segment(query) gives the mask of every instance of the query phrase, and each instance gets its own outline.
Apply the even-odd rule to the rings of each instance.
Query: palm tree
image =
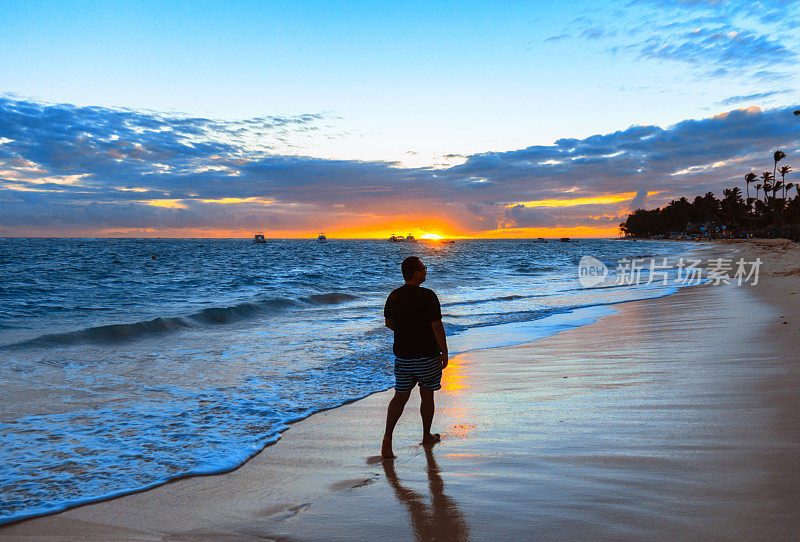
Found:
[[[758,196],[759,192],[763,186],[763,185],[759,183],[755,185],[756,191],[756,196],[754,199],[755,204],[752,209],[752,214],[749,206],[748,209],[748,214],[753,222],[751,222],[751,227],[754,228],[755,226],[755,218],[758,214],[758,203],[760,203],[760,200]]]
[[[772,195],[771,202],[774,210],[783,226],[785,224],[782,215],[781,208],[783,203],[783,199],[779,202],[776,196],[778,190],[780,190],[784,187],[782,181],[775,181],[771,187]]]
[[[752,172],[751,172],[746,175],[745,174],[745,179],[747,191],[747,197],[749,200],[749,184],[757,179],[757,175]]]
[[[785,176],[791,171],[791,167],[787,165],[785,165],[779,170],[782,176],[782,180],[785,184]],[[785,186],[784,189],[783,194],[783,198],[787,197],[786,196],[786,189],[791,187]]]
[[[770,198],[770,193],[772,192],[773,188],[774,175],[768,171],[764,171],[761,176],[762,181],[763,179],[763,184],[762,188],[764,193],[764,198],[765,216],[768,216],[771,207],[772,201]]]
[[[761,179],[764,181],[763,186],[765,197],[764,203],[767,203],[768,192],[771,191],[772,187],[770,183],[774,180],[774,175],[768,171],[764,171],[761,176]]]
[[[785,157],[787,155],[782,151],[777,149],[774,153],[773,157],[774,159],[774,163],[773,178],[776,177],[777,173],[777,163]]]
[[[776,192],[782,187],[782,183],[778,181],[773,184],[772,190],[772,200],[774,209],[780,220],[782,225],[784,224],[781,211],[778,208],[777,202],[775,200],[776,196]],[[787,155],[781,150],[776,150],[773,155],[774,163],[773,175],[773,179],[775,179],[777,174],[777,163]]]
[[[724,198],[733,199],[739,199],[741,195],[741,191],[739,187],[735,187],[731,189],[723,189],[723,194]]]
[[[739,187],[735,187],[731,189],[724,189],[723,192],[724,199],[720,203],[720,210],[724,216],[728,218],[727,222],[733,229],[738,228],[739,224],[737,217],[743,208],[741,196],[741,191]]]

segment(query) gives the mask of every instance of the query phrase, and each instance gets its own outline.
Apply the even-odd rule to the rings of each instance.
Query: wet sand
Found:
[[[800,248],[782,240],[711,245],[704,256],[762,257],[759,285],[695,286],[664,298],[616,305],[618,312],[589,325],[528,344],[466,353],[451,361],[438,397],[435,427],[444,434],[443,442],[428,450],[414,444],[420,439],[417,395],[412,398],[394,436],[397,460],[380,462],[377,455],[389,391],[294,423],[279,441],[230,474],[182,479],[151,490],[1,527],[0,539],[93,540],[361,540],[658,539],[791,539],[800,527],[800,416],[797,409],[800,387],[797,340],[800,329]]]

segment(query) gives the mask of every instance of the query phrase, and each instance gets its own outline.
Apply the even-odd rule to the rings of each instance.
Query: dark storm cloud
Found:
[[[771,151],[781,147],[789,155],[785,162],[792,165],[800,135],[800,124],[792,113],[795,108],[735,110],[712,118],[685,121],[670,127],[633,126],[625,130],[578,139],[561,139],[550,145],[469,155],[463,164],[443,169],[405,168],[390,162],[335,160],[276,154],[230,135],[246,124],[265,130],[313,126],[319,116],[267,117],[234,123],[145,112],[44,104],[6,98],[0,101],[0,225],[6,233],[33,229],[180,228],[248,229],[255,223],[266,229],[315,229],[320,220],[343,224],[361,217],[390,217],[415,214],[445,218],[467,231],[529,225],[615,225],[619,214],[634,205],[659,205],[674,197],[691,196],[737,184],[746,171],[771,168]],[[638,194],[633,202],[565,207],[524,207],[513,203],[547,199],[585,198],[620,193]],[[665,192],[659,195],[645,197],[648,192]]]

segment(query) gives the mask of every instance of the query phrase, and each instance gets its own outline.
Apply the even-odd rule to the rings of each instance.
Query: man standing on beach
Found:
[[[426,268],[417,256],[405,258],[401,266],[405,284],[391,292],[384,307],[385,325],[394,331],[393,351],[396,359],[394,369],[396,381],[395,394],[388,406],[386,426],[382,444],[382,457],[393,458],[392,437],[394,428],[401,415],[415,385],[419,384],[421,402],[420,411],[423,428],[423,446],[440,441],[440,435],[430,433],[434,412],[434,391],[441,389],[442,370],[448,365],[448,353],[439,300],[433,291],[419,285],[426,280]]]

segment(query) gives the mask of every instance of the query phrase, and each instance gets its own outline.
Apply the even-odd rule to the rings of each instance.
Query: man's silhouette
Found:
[[[384,307],[385,325],[394,331],[393,351],[396,359],[394,369],[396,382],[395,393],[388,407],[386,426],[382,444],[382,454],[384,458],[394,457],[392,449],[392,436],[394,428],[401,415],[415,385],[419,384],[421,400],[420,412],[423,426],[422,444],[432,444],[440,440],[440,435],[430,433],[434,412],[434,391],[441,388],[440,382],[443,369],[448,365],[448,353],[439,300],[433,291],[419,286],[426,279],[426,268],[418,257],[408,257],[402,263],[401,268],[405,284],[391,292]]]

